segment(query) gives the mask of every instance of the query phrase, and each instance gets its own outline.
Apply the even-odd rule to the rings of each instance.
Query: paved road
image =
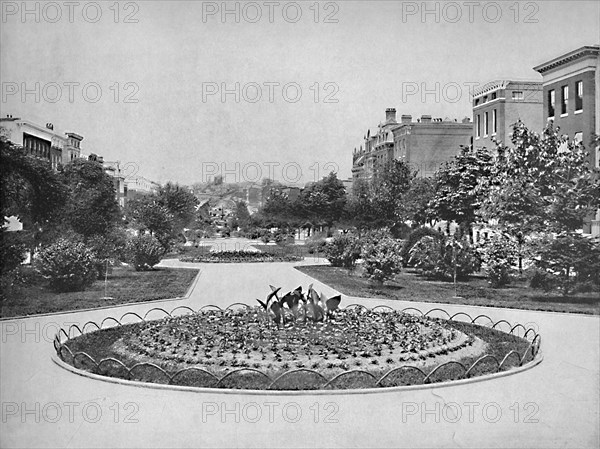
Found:
[[[251,303],[265,295],[270,284],[290,289],[313,282],[318,290],[330,295],[336,292],[298,271],[289,263],[268,264],[197,264],[203,272],[189,299],[0,322],[2,329],[0,366],[2,409],[0,447],[417,447],[578,447],[599,447],[600,318],[588,316],[464,306],[446,306],[449,311],[463,310],[473,314],[486,313],[495,320],[505,319],[537,326],[543,337],[544,362],[528,371],[496,379],[448,387],[358,395],[314,395],[310,396],[195,393],[134,387],[93,380],[67,372],[50,361],[52,335],[58,325],[98,320],[110,315],[119,317],[127,311],[144,312],[152,307],[161,306],[169,310],[179,305],[187,305],[195,309],[210,303],[225,306],[237,301]],[[441,305],[343,297],[344,303],[359,302],[367,305],[390,304],[395,307],[416,306],[424,310]],[[175,261],[164,261],[163,266],[180,265]]]

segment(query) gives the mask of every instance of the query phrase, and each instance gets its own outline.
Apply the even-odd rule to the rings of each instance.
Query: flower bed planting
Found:
[[[208,263],[235,263],[268,262],[293,262],[300,261],[303,259],[300,255],[268,253],[255,251],[235,250],[231,250],[229,251],[221,251],[211,252],[197,256],[182,256],[179,260],[183,262]]]
[[[540,339],[532,330],[523,330],[523,338],[512,333],[518,326],[510,328],[510,333],[471,323],[429,317],[390,309],[370,310],[358,305],[339,310],[340,297],[326,298],[310,288],[305,296],[300,287],[280,298],[278,289],[273,288],[266,301],[255,307],[245,306],[223,310],[209,306],[198,312],[152,320],[106,328],[86,333],[87,325],[83,329],[83,335],[61,341],[60,333],[55,342],[57,353],[62,360],[78,368],[104,376],[188,386],[245,389],[272,389],[295,390],[360,388],[408,385],[458,379],[508,370],[533,360],[539,350]],[[71,335],[71,329],[61,335]]]

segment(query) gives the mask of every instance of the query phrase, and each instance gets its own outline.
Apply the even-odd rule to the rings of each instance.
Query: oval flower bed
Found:
[[[378,311],[355,307],[339,310],[337,297],[328,299],[310,289],[306,297],[297,290],[281,298],[277,296],[278,289],[274,289],[265,302],[258,307],[234,310],[206,310],[184,315],[96,330],[55,344],[59,358],[77,368],[105,376],[167,384],[219,388],[297,390],[385,387],[445,381],[505,371],[533,360],[539,349],[539,339],[536,335],[532,341],[494,329],[469,323],[415,315],[393,310]]]
[[[211,252],[198,256],[183,256],[178,259],[183,262],[208,263],[234,263],[265,262],[294,262],[304,260],[300,255],[281,255],[263,252],[240,250],[228,250],[224,251],[219,251]]]

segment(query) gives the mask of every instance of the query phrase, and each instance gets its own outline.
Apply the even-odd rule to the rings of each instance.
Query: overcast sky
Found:
[[[10,114],[42,124],[53,122],[56,130],[76,132],[84,136],[83,151],[103,155],[106,160],[119,160],[154,181],[203,182],[212,173],[230,170],[226,181],[257,180],[260,174],[286,182],[315,180],[337,165],[340,179],[350,177],[352,149],[359,146],[367,129],[376,130],[388,107],[395,107],[400,114],[455,118],[472,117],[469,86],[501,78],[542,80],[532,67],[580,46],[598,44],[600,33],[600,2],[474,2],[428,3],[431,12],[422,17],[421,2],[325,2],[225,3],[233,13],[221,16],[221,2],[122,2],[117,9],[113,2],[25,3],[32,12],[23,15],[22,2],[2,2],[1,48],[2,116]],[[231,91],[222,98],[223,87]],[[32,91],[23,97],[23,88]]]

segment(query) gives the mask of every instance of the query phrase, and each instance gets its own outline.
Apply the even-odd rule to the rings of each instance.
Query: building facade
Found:
[[[392,160],[404,160],[419,172],[420,176],[432,176],[441,164],[450,160],[459,152],[461,146],[468,146],[472,144],[473,125],[468,117],[459,122],[456,120],[433,118],[429,115],[424,115],[413,122],[412,115],[402,115],[399,123],[396,119],[396,110],[389,107],[386,111],[386,122],[378,124],[378,131],[372,136],[369,129],[364,137],[364,144],[357,151],[355,147],[353,154],[352,180],[354,184],[360,179],[371,179],[379,168]]]
[[[555,127],[559,127],[561,134],[566,134],[570,139],[582,143],[590,155],[590,166],[599,168],[600,149],[598,145],[593,142],[594,135],[600,135],[600,45],[582,47],[550,60],[533,68],[543,76],[543,117],[545,121],[552,121]],[[600,237],[600,210],[584,226],[583,232]]]
[[[57,169],[59,164],[64,164],[75,158],[81,157],[81,143],[83,137],[75,133],[68,132],[62,135],[54,131],[54,125],[51,123],[47,123],[43,126],[34,123],[23,119],[8,116],[4,118],[0,118],[0,125],[4,130],[9,141],[16,145],[23,147],[27,153],[32,155],[49,161],[54,169]]]
[[[147,194],[156,193],[160,185],[141,176],[136,176],[134,177],[128,177],[124,180],[125,188],[125,194],[127,199],[131,199]]]
[[[521,81],[499,80],[489,82],[476,89],[473,94],[473,140],[475,148],[495,148],[495,140],[506,145],[511,145],[512,126],[519,121],[523,122],[531,131],[541,132],[544,126],[543,113],[543,91],[542,83],[537,81]]]

